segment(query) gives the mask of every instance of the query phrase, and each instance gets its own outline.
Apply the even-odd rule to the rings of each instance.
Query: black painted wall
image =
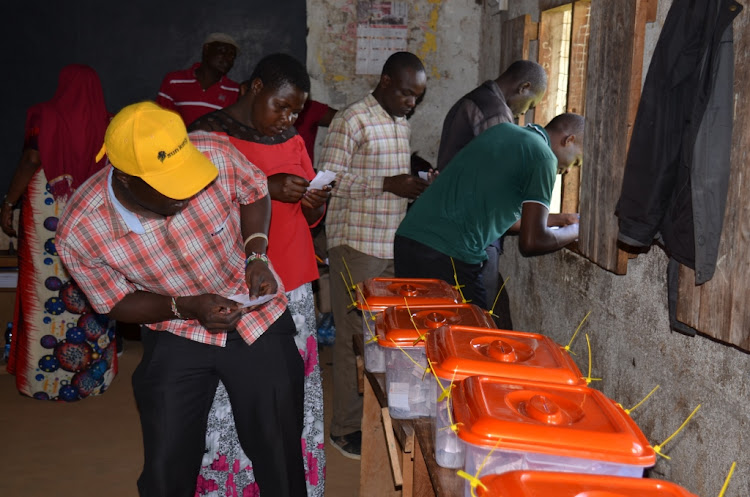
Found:
[[[59,71],[65,64],[80,63],[91,65],[100,75],[108,108],[113,114],[127,104],[155,97],[162,79],[167,72],[185,68],[200,60],[203,40],[210,32],[221,31],[232,35],[240,44],[241,50],[229,77],[239,82],[248,77],[255,63],[266,54],[282,51],[295,56],[304,63],[306,59],[306,0],[173,0],[169,1],[151,0],[26,0],[6,0],[0,37],[2,41],[3,88],[5,115],[0,121],[0,195],[5,193],[22,150],[26,108],[34,104],[51,98],[55,90]]]

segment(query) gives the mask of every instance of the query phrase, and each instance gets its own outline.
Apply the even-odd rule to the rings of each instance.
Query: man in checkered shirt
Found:
[[[331,277],[331,301],[336,331],[333,355],[334,383],[331,435],[332,444],[346,457],[360,459],[362,400],[357,391],[355,358],[352,347],[352,336],[361,329],[361,315],[349,305],[352,301],[341,274],[357,283],[373,277],[393,277],[393,243],[395,232],[406,212],[408,202],[418,197],[430,183],[410,174],[410,127],[406,118],[425,91],[426,77],[424,66],[417,56],[408,52],[397,52],[389,57],[384,65],[379,82],[373,93],[336,114],[329,127],[319,162],[319,169],[336,172],[336,182],[327,213],[326,227]]]
[[[179,115],[148,101],[126,107],[110,122],[101,154],[106,150],[110,165],[91,177],[73,196],[60,222],[55,243],[62,259],[96,311],[121,321],[145,324],[142,338],[144,355],[133,376],[133,387],[141,419],[145,461],[138,485],[140,496],[193,496],[203,455],[208,413],[220,378],[230,396],[241,447],[253,462],[255,476],[263,495],[306,496],[303,464],[299,444],[302,429],[303,364],[294,342],[295,327],[286,305],[284,290],[265,255],[271,205],[264,174],[251,164],[223,136],[200,132],[188,135]],[[270,297],[268,302],[245,308],[229,296]]]

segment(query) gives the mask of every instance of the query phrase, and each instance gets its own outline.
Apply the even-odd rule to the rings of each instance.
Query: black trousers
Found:
[[[168,333],[144,329],[142,340],[144,349],[143,359],[133,374],[133,386],[141,420],[144,450],[144,467],[138,483],[140,497],[193,497],[204,451],[208,415],[219,379],[223,382],[228,392],[241,446],[253,463],[254,474],[262,495],[286,497],[306,497],[305,479],[300,439],[303,425],[303,362],[294,341],[295,327],[290,312],[286,311],[256,342],[248,346],[237,332],[231,332],[225,348],[203,344]]]
[[[452,285],[456,284],[450,257],[423,244],[405,237],[396,236],[394,243],[394,270],[396,278],[432,278],[444,280]],[[482,264],[469,264],[454,258],[457,279],[460,285],[464,285],[461,289],[465,299],[486,310],[486,291],[482,279]]]
[[[483,309],[490,310],[493,302],[489,302],[483,279],[483,264],[470,264],[454,258],[453,262],[456,272],[455,278],[450,257],[428,246],[414,240],[400,236],[396,236],[394,242],[394,270],[396,278],[434,278],[444,280],[452,285],[456,285],[456,276],[461,286],[461,290],[465,299]],[[503,291],[494,310],[496,324],[502,329],[512,329],[508,297],[507,292]],[[503,278],[498,274],[501,282]]]

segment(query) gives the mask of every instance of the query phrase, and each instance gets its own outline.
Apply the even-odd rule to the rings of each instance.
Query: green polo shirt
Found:
[[[471,141],[451,160],[446,168],[412,206],[395,234],[417,241],[445,254],[467,263],[476,264],[486,260],[485,248],[505,233],[521,216],[523,202],[537,202],[549,207],[557,170],[557,160],[549,145],[549,136],[541,126],[533,125],[522,127],[504,122],[490,128]]]

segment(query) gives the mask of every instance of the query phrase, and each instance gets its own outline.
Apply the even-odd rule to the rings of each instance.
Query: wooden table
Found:
[[[363,382],[362,452],[359,497],[454,497],[463,495],[465,481],[456,475],[456,470],[442,468],[435,462],[433,431],[434,420],[430,418],[420,418],[408,420],[392,419],[387,415],[387,396],[384,373],[372,373],[362,370]],[[354,352],[361,357],[364,349],[362,335],[354,335]]]

